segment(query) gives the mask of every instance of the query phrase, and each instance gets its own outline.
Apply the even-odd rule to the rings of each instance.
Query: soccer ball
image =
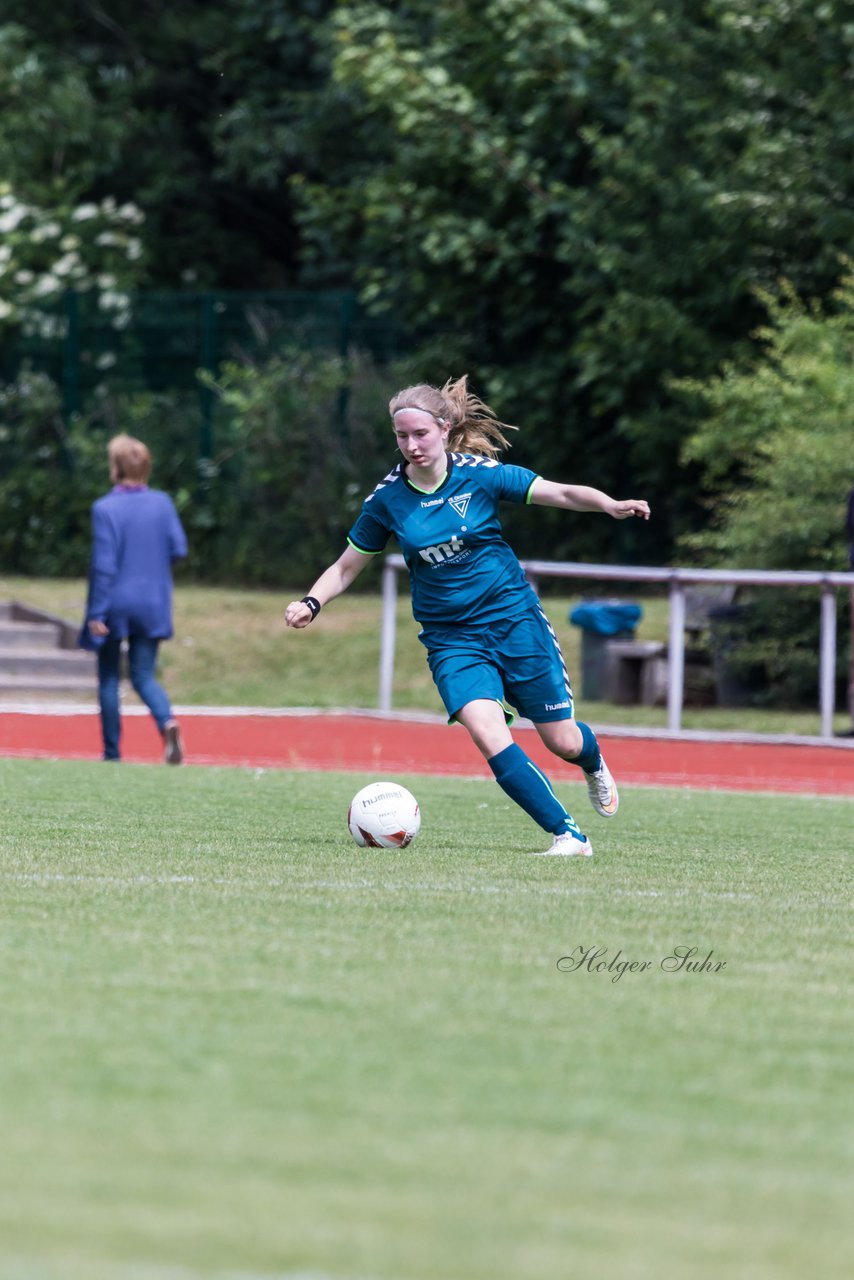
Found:
[[[381,781],[369,784],[360,790],[352,799],[348,812],[348,825],[350,833],[357,844],[363,847],[402,848],[410,844],[420,830],[421,818],[418,802],[408,790],[394,782]]]

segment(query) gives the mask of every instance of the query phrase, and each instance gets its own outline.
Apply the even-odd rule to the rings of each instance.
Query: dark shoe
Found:
[[[164,744],[164,763],[172,765],[178,765],[182,763],[184,756],[180,727],[177,721],[173,719],[167,722],[163,730]]]
[[[840,738],[854,738],[854,727],[846,730],[838,731],[834,734],[835,737]]]

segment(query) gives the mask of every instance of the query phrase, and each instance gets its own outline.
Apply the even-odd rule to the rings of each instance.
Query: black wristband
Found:
[[[305,603],[310,609],[312,616],[312,621],[317,617],[322,607],[319,601],[313,596],[307,595],[301,599],[301,603]]]

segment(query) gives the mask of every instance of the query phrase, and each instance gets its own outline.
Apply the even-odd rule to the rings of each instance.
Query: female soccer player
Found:
[[[649,518],[648,503],[634,499],[618,501],[596,489],[547,481],[526,468],[499,463],[496,455],[507,446],[506,425],[468,389],[466,376],[437,388],[426,385],[410,386],[393,397],[388,408],[402,459],[368,496],[349,535],[347,549],[318,579],[307,596],[286,606],[286,625],[302,629],[316,617],[322,606],[341,594],[394,534],[409,568],[414,616],[423,628],[419,638],[427,649],[429,666],[451,721],[462,723],[486,758],[501,788],[555,839],[546,855],[591,855],[592,845],[553,792],[548,779],[511,736],[504,699],[532,721],[544,743],[556,756],[575,764],[584,772],[593,808],[605,818],[616,814],[619,794],[590,727],[574,719],[572,690],[556,636],[513,551],[502,538],[497,506],[501,500],[608,514],[616,519]]]

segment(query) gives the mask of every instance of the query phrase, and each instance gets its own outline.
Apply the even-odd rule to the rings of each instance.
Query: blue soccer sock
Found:
[[[582,833],[556,796],[546,776],[515,742],[487,760],[502,790],[546,831],[556,834],[567,831],[583,839]]]
[[[578,756],[574,757],[570,762],[581,768],[584,772],[589,773],[595,772],[602,764],[601,755],[596,737],[592,729],[585,722],[575,721],[582,736],[582,749]]]

